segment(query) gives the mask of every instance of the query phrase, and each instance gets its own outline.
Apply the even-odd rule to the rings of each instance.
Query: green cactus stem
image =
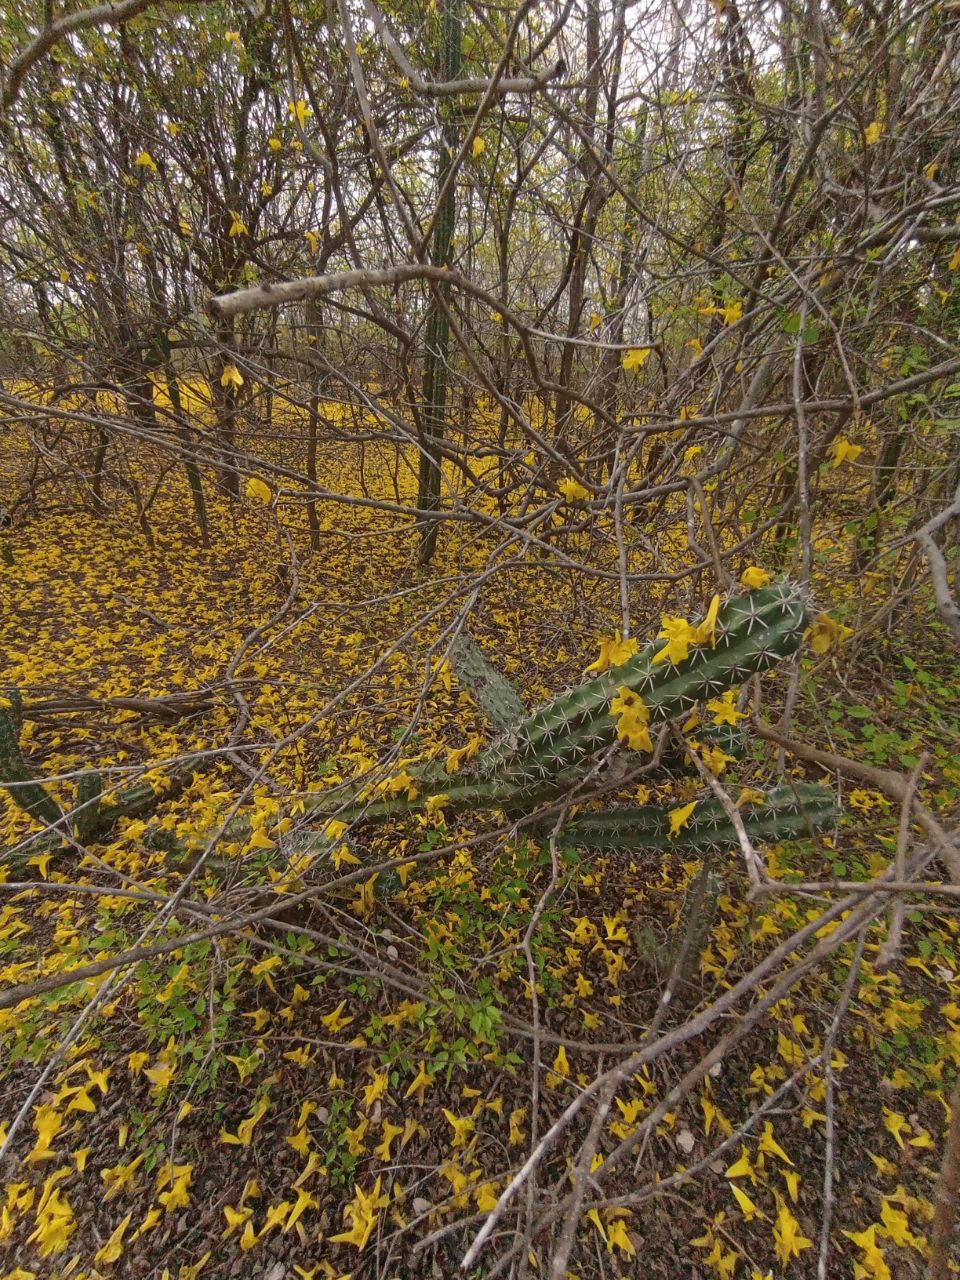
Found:
[[[35,819],[49,826],[58,822],[62,815],[56,802],[35,778],[25,764],[19,745],[20,730],[22,725],[22,698],[17,689],[8,689],[0,693],[0,785],[5,787],[15,804]]]
[[[700,700],[712,697],[791,656],[799,649],[808,620],[808,607],[800,591],[788,582],[781,582],[730,600],[720,608],[715,627],[715,645],[699,644],[679,663],[653,661],[663,643],[655,642],[623,664],[554,699],[523,722],[513,734],[507,734],[474,761],[473,772],[481,777],[498,776],[527,782],[548,778],[579,764],[616,741],[616,720],[609,712],[609,704],[623,686],[640,695],[649,711],[651,729],[674,717],[690,713]]]
[[[101,821],[100,806],[100,799],[103,790],[102,777],[98,771],[92,770],[80,774],[77,780],[77,784],[73,825],[74,834],[79,843],[84,844],[88,843],[93,839]]]
[[[314,811],[331,813],[342,806],[344,819],[365,818],[377,820],[424,809],[431,798],[442,797],[451,810],[473,807],[501,807],[514,814],[530,800],[564,794],[581,779],[587,761],[616,741],[617,721],[609,712],[610,702],[624,685],[642,696],[648,710],[652,729],[675,716],[688,714],[701,701],[720,694],[731,686],[793,654],[800,646],[809,613],[800,591],[785,581],[727,601],[717,614],[714,645],[699,645],[679,664],[652,661],[662,646],[656,642],[622,665],[554,699],[489,746],[453,778],[436,761],[410,767],[408,771],[418,794],[414,799],[383,800],[375,796],[365,798],[363,786],[350,784],[313,801]],[[705,726],[698,731],[701,739],[714,742],[736,759],[742,752],[740,730],[730,734],[728,726]],[[684,771],[677,752],[663,761],[667,772]]]
[[[487,660],[482,651],[470,635],[463,632],[450,645],[450,662],[460,682],[467,687],[476,699],[488,722],[495,731],[505,731],[522,722],[527,715],[526,707],[512,684]]]
[[[687,822],[671,837],[668,811],[658,806],[616,809],[579,815],[563,827],[562,840],[574,846],[600,851],[643,852],[727,850],[738,847],[737,833],[719,800],[710,797],[699,802]],[[840,815],[834,794],[829,788],[811,782],[783,785],[767,793],[764,804],[751,804],[740,811],[747,834],[753,843],[774,843],[815,834],[833,825]]]

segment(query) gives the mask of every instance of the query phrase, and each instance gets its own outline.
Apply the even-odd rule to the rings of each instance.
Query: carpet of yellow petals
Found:
[[[449,846],[451,853],[405,872],[389,897],[361,874],[308,912],[284,904],[302,883],[276,793],[318,793],[395,752],[396,770],[429,752],[456,751],[486,730],[478,708],[449,672],[436,673],[436,642],[458,606],[457,583],[488,565],[491,546],[466,532],[447,536],[430,582],[418,579],[408,532],[364,508],[339,505],[321,513],[321,552],[307,555],[302,511],[280,513],[298,548],[296,606],[243,652],[231,671],[249,714],[242,740],[270,776],[253,785],[221,754],[241,709],[223,680],[248,634],[275,616],[291,584],[286,545],[262,493],[236,504],[211,500],[211,549],[198,543],[185,486],[170,480],[151,511],[152,549],[127,519],[50,511],[12,533],[13,564],[0,567],[2,680],[34,704],[67,693],[99,701],[78,712],[26,719],[21,747],[63,805],[72,804],[76,771],[97,767],[109,792],[146,778],[160,797],[150,816],[124,819],[85,855],[41,852],[0,872],[0,990],[107,958],[148,939],[170,944],[163,953],[0,1009],[0,1142],[39,1078],[0,1183],[0,1275],[4,1280],[132,1278],[417,1276],[430,1273],[413,1246],[431,1232],[488,1213],[531,1144],[531,991],[522,941],[551,857],[532,840],[484,845],[475,823],[436,812],[365,832],[329,873],[350,875],[368,861]],[[882,972],[873,965],[882,930],[871,931],[844,1036],[829,1045],[829,1009],[846,967],[819,970],[773,1009],[773,1024],[719,1064],[691,1097],[661,1118],[630,1189],[706,1163],[653,1211],[591,1209],[580,1230],[614,1275],[631,1273],[635,1253],[649,1250],[651,1274],[751,1277],[815,1275],[827,1106],[835,1121],[834,1236],[842,1273],[869,1280],[920,1273],[950,1079],[960,1061],[960,927],[954,914],[931,909],[911,919],[902,967]],[[540,1132],[592,1077],[604,1055],[587,1044],[635,1041],[657,1006],[660,949],[700,865],[680,858],[583,860],[571,852],[532,946],[544,1034],[536,1120]],[[470,626],[530,704],[579,677],[616,616],[615,586],[584,590],[529,564],[490,578]],[[783,896],[748,906],[732,860],[699,958],[696,1002],[724,992],[740,970],[800,924],[816,904]],[[835,849],[805,850],[807,875],[843,854],[865,876],[887,865],[895,816],[876,793],[860,791]],[[639,1072],[615,1097],[594,1161],[664,1098],[686,1065],[683,1046],[669,1061]],[[172,921],[162,906],[240,796],[250,822],[241,840],[222,839]],[[163,697],[182,691],[209,699],[201,709],[168,719],[114,707],[109,699]],[[799,1067],[823,1054],[794,1097],[724,1148],[724,1140]],[[219,911],[258,910],[266,899],[288,930],[249,926],[192,941]],[[0,802],[0,848],[13,848],[33,825],[4,795]],[[187,786],[165,799],[171,761],[198,759]],[[788,875],[801,852],[792,846],[766,851],[770,874]],[[468,1237],[456,1229],[436,1249],[450,1275]],[[682,807],[697,790],[691,781],[659,799]],[[391,483],[373,458],[366,493]],[[565,1179],[568,1152],[557,1150],[549,1175]],[[365,960],[376,956],[385,978],[373,980]]]

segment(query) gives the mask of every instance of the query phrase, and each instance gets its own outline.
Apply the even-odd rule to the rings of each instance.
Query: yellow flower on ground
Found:
[[[49,1194],[42,1197],[37,1210],[35,1229],[27,1239],[27,1244],[35,1244],[41,1257],[47,1257],[54,1253],[62,1252],[66,1247],[76,1225],[71,1205],[58,1187],[54,1186]]]
[[[144,1071],[145,1075],[159,1092],[166,1089],[176,1074],[175,1067],[168,1062],[160,1061],[157,1065]]]
[[[393,1125],[389,1120],[384,1120],[382,1129],[383,1135],[381,1143],[374,1149],[373,1154],[375,1158],[385,1163],[389,1162],[391,1158],[391,1147],[393,1140],[404,1132],[404,1126]]]
[[[346,1001],[344,998],[332,1012],[322,1016],[320,1020],[328,1031],[333,1034],[336,1034],[347,1026],[354,1020],[352,1016],[344,1016],[343,1013],[345,1007]]]
[[[495,1208],[498,1202],[498,1197],[495,1188],[496,1184],[486,1181],[474,1190],[474,1197],[477,1208],[480,1213],[489,1213]]]
[[[346,1205],[344,1210],[345,1218],[351,1222],[351,1228],[329,1238],[331,1242],[347,1243],[355,1245],[360,1251],[365,1247],[377,1223],[378,1217],[377,1210],[386,1203],[388,1197],[380,1195],[381,1177],[378,1176],[372,1192],[368,1196],[356,1185],[354,1199]]]
[[[114,1230],[108,1239],[95,1254],[94,1259],[95,1264],[99,1266],[109,1266],[119,1260],[123,1253],[123,1237],[132,1217],[132,1213],[130,1211]]]
[[[785,1163],[792,1166],[794,1162],[791,1159],[774,1138],[772,1122],[767,1121],[764,1125],[762,1134],[758,1144],[758,1151],[774,1155]]]
[[[253,1210],[249,1207],[245,1206],[235,1209],[229,1205],[224,1205],[223,1212],[227,1224],[220,1238],[227,1238],[234,1231],[248,1222],[253,1217]]]
[[[546,1081],[547,1088],[554,1089],[558,1088],[564,1079],[570,1076],[570,1068],[565,1048],[562,1044],[558,1050],[551,1069],[547,1074]]]
[[[905,1149],[905,1144],[901,1134],[903,1129],[909,1129],[909,1124],[904,1116],[885,1107],[883,1107],[883,1122],[886,1129],[891,1133],[901,1150]]]
[[[509,1119],[509,1130],[508,1141],[510,1146],[522,1146],[525,1141],[525,1134],[522,1127],[528,1111],[525,1106],[512,1110]]]
[[[755,1203],[741,1188],[732,1183],[730,1189],[740,1208],[746,1221],[749,1222],[760,1213],[758,1207]]]
[[[775,1192],[779,1207],[778,1215],[774,1227],[774,1237],[775,1251],[782,1264],[786,1265],[792,1257],[799,1256],[802,1251],[812,1247],[812,1241],[801,1234],[799,1224],[777,1192]]]
[[[426,1071],[424,1062],[421,1060],[417,1074],[404,1095],[404,1099],[416,1095],[418,1103],[422,1106],[426,1089],[432,1086],[434,1077]]]
[[[389,1077],[386,1071],[375,1073],[371,1081],[363,1090],[363,1104],[365,1110],[369,1110],[373,1104],[385,1096],[389,1083]]]
[[[612,1252],[615,1247],[631,1256],[636,1255],[636,1250],[627,1232],[626,1225],[622,1219],[617,1219],[608,1227],[606,1246],[608,1252]]]
[[[249,1117],[242,1121],[239,1125],[236,1135],[230,1133],[223,1127],[220,1132],[220,1141],[227,1144],[249,1146],[254,1129],[266,1112],[269,1106],[267,1098],[261,1098],[254,1108]]]
[[[452,1148],[455,1150],[466,1146],[469,1134],[473,1132],[475,1125],[474,1119],[469,1116],[459,1117],[444,1107],[443,1114],[453,1129]]]
[[[877,1224],[875,1223],[862,1232],[850,1232],[845,1230],[841,1233],[846,1236],[864,1252],[857,1269],[857,1274],[871,1280],[891,1280],[891,1273],[882,1250],[876,1243]]]

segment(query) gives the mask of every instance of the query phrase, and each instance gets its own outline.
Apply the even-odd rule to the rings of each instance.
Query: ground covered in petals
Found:
[[[2,793],[0,847],[9,850],[0,891],[0,1062],[0,1134],[12,1151],[0,1192],[0,1276],[111,1278],[449,1276],[537,1140],[623,1047],[641,1046],[654,1018],[665,1031],[710,1008],[839,892],[748,896],[739,851],[711,861],[712,903],[673,1004],[658,1008],[703,863],[690,852],[597,855],[511,828],[509,816],[431,810],[356,830],[324,859],[310,859],[296,842],[313,798],[380,765],[394,781],[424,759],[471,752],[488,731],[480,707],[443,658],[446,630],[464,604],[460,583],[481,581],[469,622],[475,639],[531,706],[580,679],[619,619],[616,573],[589,582],[470,532],[448,534],[429,576],[419,575],[404,525],[364,507],[337,506],[322,520],[320,553],[308,553],[303,510],[275,511],[258,499],[210,502],[211,548],[203,548],[189,522],[189,494],[171,481],[151,511],[151,547],[126,518],[50,511],[4,535],[10,554],[0,568],[2,682],[34,709],[24,720],[20,748],[62,808],[75,806],[78,772],[97,769],[106,798],[146,785],[157,802],[80,849],[30,845],[40,825]],[[598,1206],[583,1214],[573,1276],[655,1275],[737,1277],[816,1275],[826,1168],[830,1170],[831,1274],[877,1279],[923,1274],[950,1085],[960,1060],[960,920],[948,896],[909,910],[899,959],[878,963],[887,923],[875,923],[776,995],[777,964],[730,1013],[638,1068],[616,1089],[592,1148],[595,1169],[624,1144]],[[917,794],[947,826],[956,809],[960,684],[927,613],[904,620],[905,635],[858,638],[858,662],[841,666],[836,646],[804,654],[797,717],[839,752],[903,771],[928,753]],[[767,873],[778,881],[863,881],[883,872],[893,857],[900,814],[887,796],[866,786],[843,789],[843,818],[830,836],[764,847]],[[588,1127],[578,1121],[549,1152],[536,1176],[566,1192]],[[830,616],[855,628],[855,596],[830,598],[830,556],[846,557],[843,540],[824,535],[820,589]],[[774,751],[756,745],[725,774],[742,788],[760,788],[775,773]],[[511,1210],[496,1239],[538,1274],[540,1245]],[[680,811],[703,793],[697,778],[624,795]],[[723,1035],[771,992],[770,1021],[724,1050]],[[670,1097],[712,1044],[717,1058],[675,1105]],[[642,636],[660,628],[661,601],[652,595],[634,624]],[[188,702],[160,715],[123,705],[175,694]],[[390,483],[386,468],[368,459],[367,496]],[[242,721],[241,765],[223,750]],[[17,999],[18,990],[47,977],[50,989]],[[417,861],[374,874],[366,868],[406,857]],[[692,595],[688,615],[699,620],[710,602]]]

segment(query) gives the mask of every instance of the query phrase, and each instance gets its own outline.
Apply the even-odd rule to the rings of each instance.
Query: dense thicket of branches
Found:
[[[713,593],[729,594],[748,565],[791,578],[822,609],[820,658],[849,625],[848,670],[883,630],[906,637],[925,628],[960,644],[956,582],[960,497],[956,402],[960,393],[960,7],[937,0],[537,0],[503,8],[468,0],[122,4],[40,18],[27,0],[5,0],[0,75],[0,436],[8,478],[2,522],[18,530],[56,509],[133,523],[152,548],[161,496],[178,487],[202,545],[228,536],[209,510],[265,500],[278,537],[277,602],[210,688],[126,697],[133,710],[174,719],[226,703],[236,720],[209,748],[240,773],[243,803],[280,753],[386,670],[394,648],[420,644],[422,695],[378,761],[387,777],[413,733],[452,637],[485,608],[486,593],[540,577],[628,637],[666,613],[701,615]],[[849,942],[851,986],[833,992],[836,1014],[820,1063],[845,1016],[869,924],[885,916],[892,893],[843,887],[827,913],[844,925],[795,964],[792,946],[688,1021],[665,1025],[669,992],[630,1054],[602,1070],[530,1154],[487,1226],[526,1216],[497,1256],[504,1271],[535,1241],[549,1238],[554,1280],[565,1274],[580,1209],[600,1187],[588,1177],[602,1121],[624,1079],[711,1027],[717,1038],[662,1105],[677,1103],[803,973]],[[403,628],[321,712],[292,716],[283,741],[255,742],[238,665],[253,640],[321,607],[298,599],[298,570],[333,531],[359,539],[401,531],[405,569],[374,601],[401,599]],[[881,790],[904,808],[891,884],[909,886],[935,857],[955,879],[960,859],[946,825],[915,800],[924,758],[904,777],[795,740],[802,676],[798,664],[763,708],[759,675],[737,704],[769,716],[756,727],[777,752]],[[120,706],[71,688],[35,695],[34,717]],[[586,1118],[571,1165],[547,1191],[535,1179],[554,1142]],[[270,907],[241,901],[205,937],[254,920],[281,931]],[[828,1179],[819,1274],[827,1275],[831,1186]],[[88,976],[152,956],[147,942]],[[731,1031],[719,1027],[740,997],[753,1001]],[[509,1028],[541,1048],[535,995],[532,1024]],[[924,849],[906,854],[912,813],[923,829]],[[895,909],[887,958],[896,954],[904,919]],[[351,582],[335,581],[329,595],[350,603]],[[733,808],[701,761],[701,777]],[[517,813],[493,834],[501,848]]]
[[[266,460],[305,499],[313,493],[316,438],[335,429],[317,422],[312,391],[366,408],[349,433],[437,456],[490,497],[521,539],[543,530],[550,515],[530,485],[572,472],[601,507],[615,500],[647,518],[667,496],[716,480],[714,523],[745,507],[757,513],[748,537],[781,543],[787,522],[809,525],[810,485],[833,443],[868,427],[875,465],[871,496],[878,517],[892,500],[894,474],[912,476],[891,519],[921,524],[949,500],[958,476],[935,444],[950,402],[956,305],[949,274],[955,246],[956,16],[944,6],[743,5],[526,5],[519,11],[375,7],[161,10],[68,34],[22,76],[8,73],[3,156],[4,343],[9,414],[27,414],[15,380],[43,388],[64,410],[34,424],[42,448],[15,502],[41,502],[42,470],[69,477],[94,508],[123,484],[132,439],[205,469],[194,491],[213,480],[235,493],[259,439],[284,439]],[[209,378],[212,415],[156,400],[150,382],[176,373]],[[277,432],[277,407],[289,398],[309,412]],[[9,31],[29,50],[30,24],[11,13]],[[274,294],[276,282],[333,277]],[[682,460],[691,444],[701,447],[694,476]],[[425,465],[420,510],[434,506]],[[149,493],[134,497],[146,517]]]

